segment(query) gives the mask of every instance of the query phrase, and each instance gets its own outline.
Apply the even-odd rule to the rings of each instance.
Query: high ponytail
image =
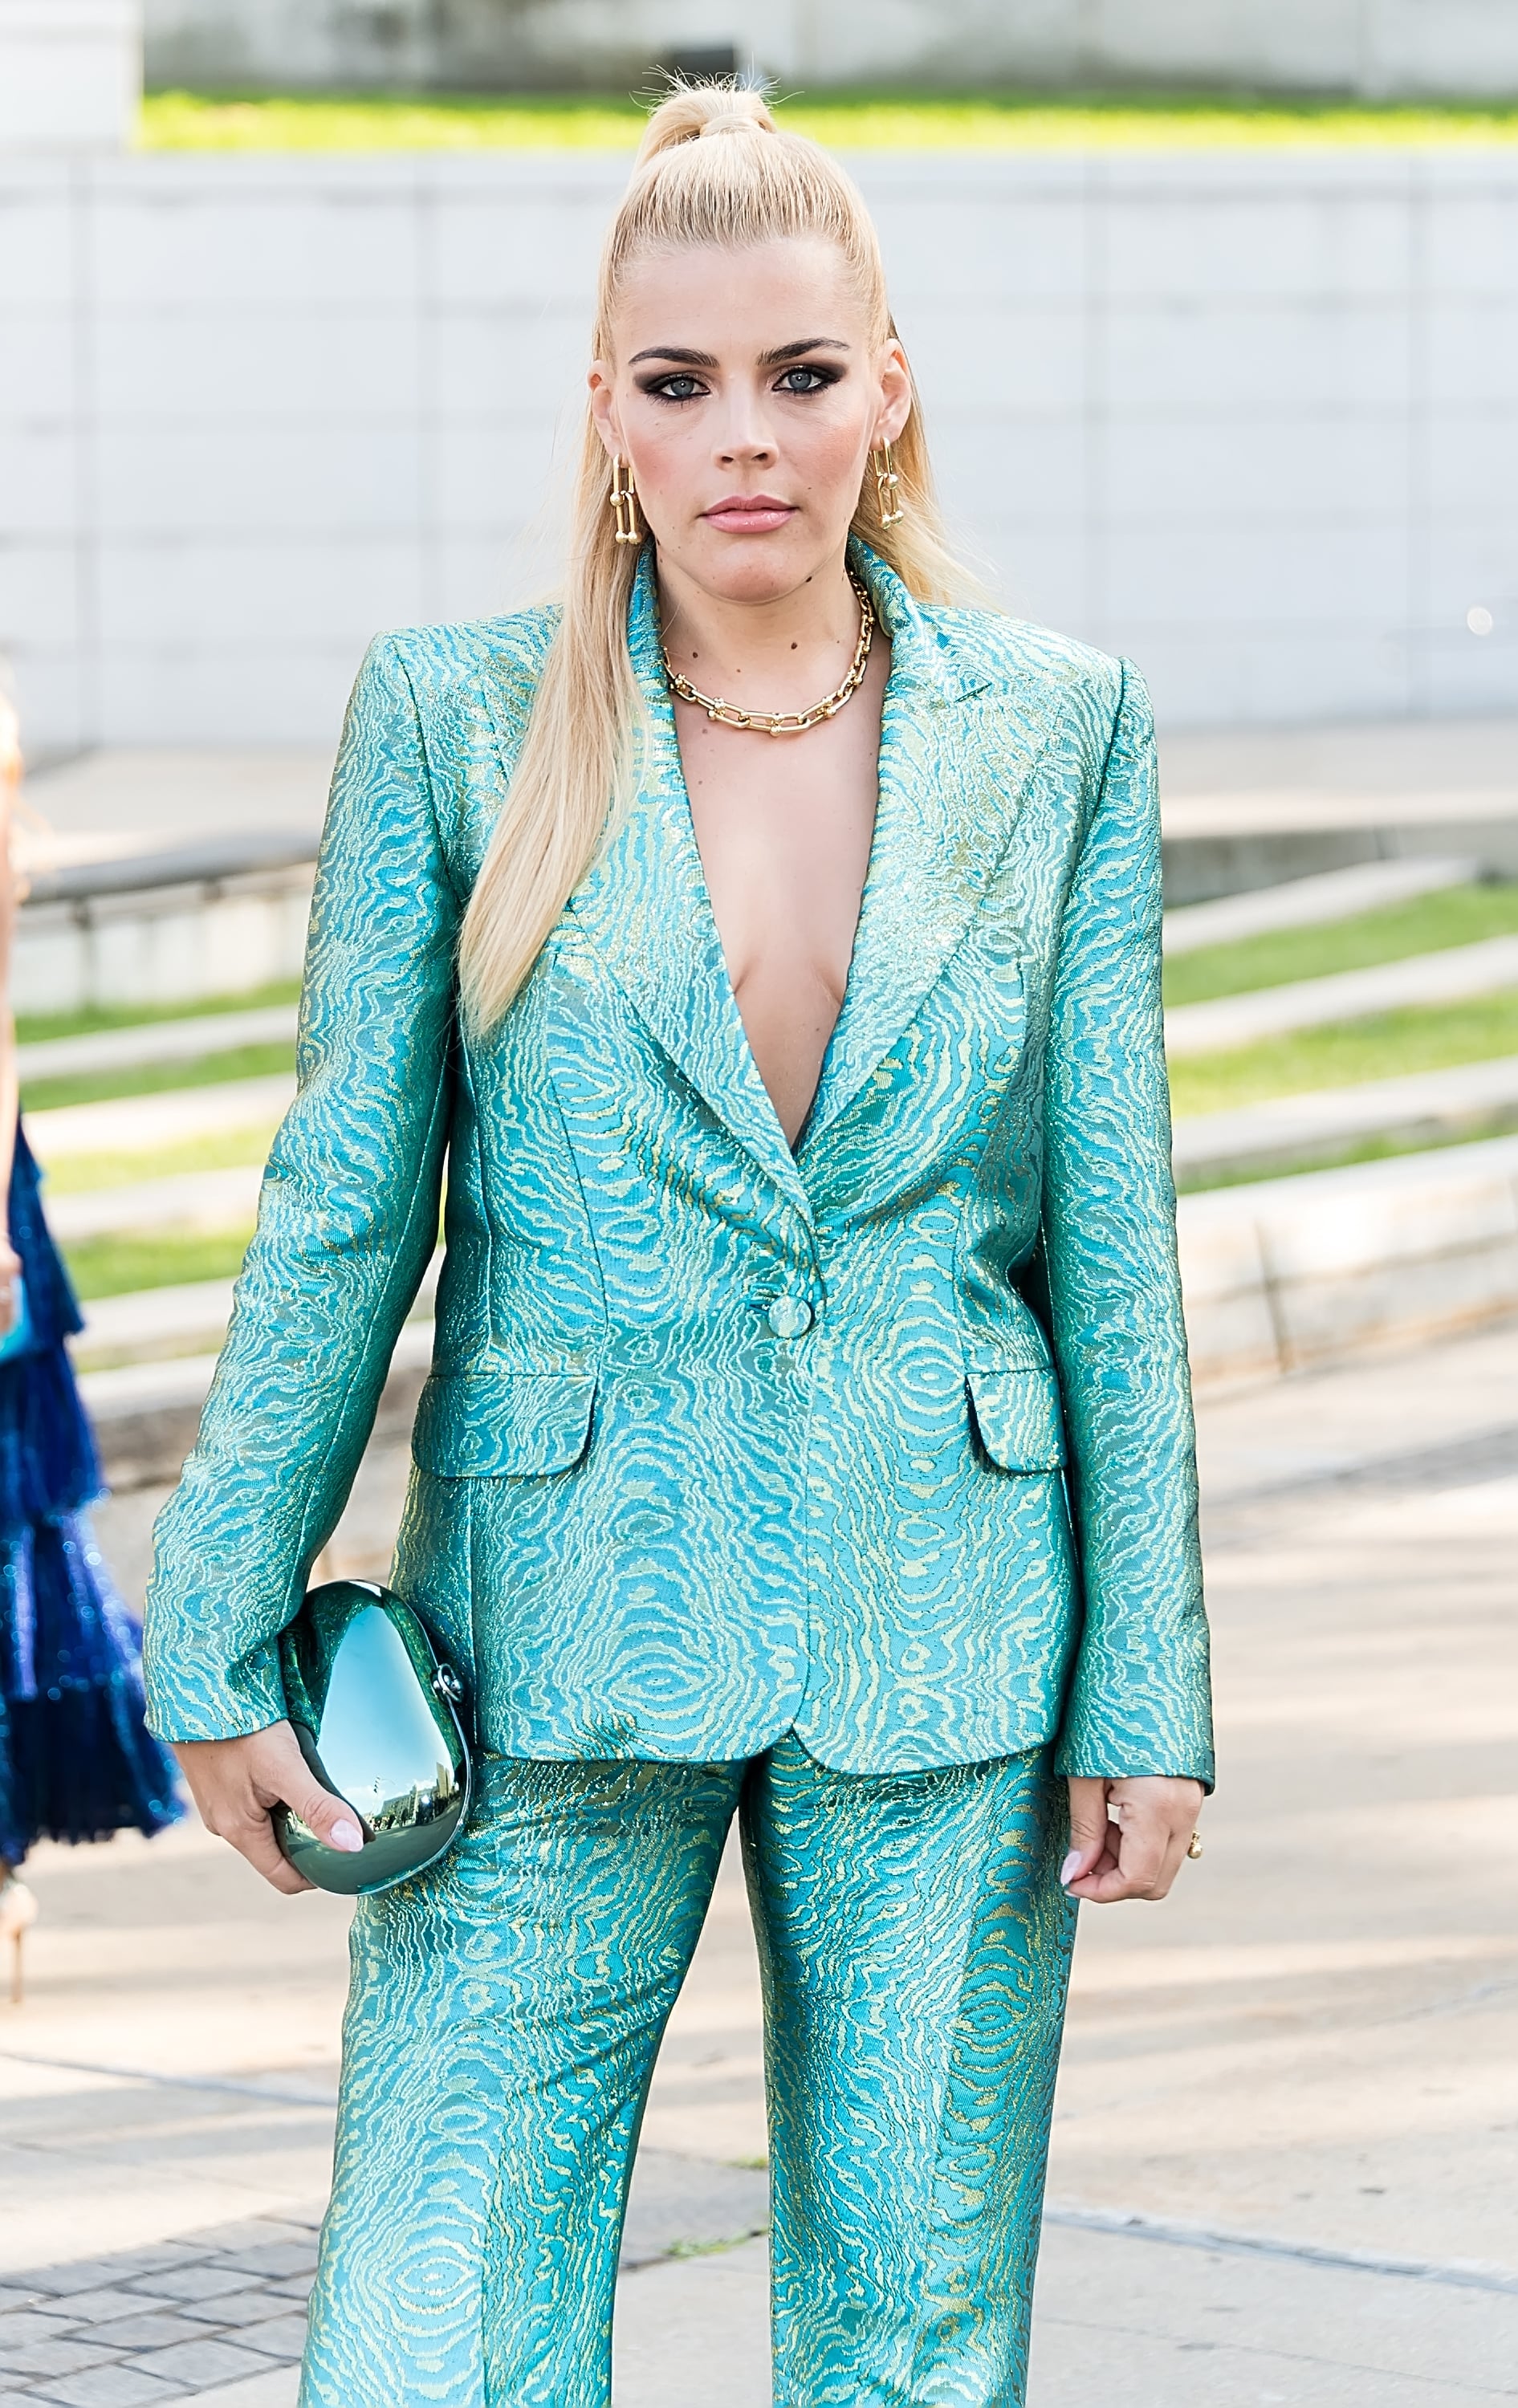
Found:
[[[544,665],[514,775],[464,921],[459,950],[465,1016],[477,1032],[494,1025],[522,986],[566,903],[598,854],[617,810],[635,786],[645,720],[626,643],[626,619],[638,547],[617,544],[607,499],[611,464],[587,410],[575,493],[562,616]],[[819,237],[837,243],[853,277],[878,344],[895,337],[877,237],[862,198],[842,167],[816,144],[780,129],[759,93],[736,83],[677,83],[652,115],[602,253],[592,356],[610,359],[616,305],[628,269],[650,251],[696,246],[738,249],[784,238]],[[924,602],[981,600],[980,587],[951,552],[937,504],[915,388],[909,416],[894,447],[899,523],[882,525],[874,476],[866,471],[852,527]]]

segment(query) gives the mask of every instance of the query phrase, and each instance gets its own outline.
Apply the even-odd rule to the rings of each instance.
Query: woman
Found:
[[[37,1838],[93,1842],[129,1827],[150,1835],[179,1817],[173,1766],[146,1730],[135,1631],[106,1571],[84,1510],[101,1492],[99,1467],[64,1342],[82,1326],[77,1306],[42,1214],[39,1175],[17,1117],[17,1068],[8,980],[13,896],[8,856],[11,810],[21,769],[15,715],[0,695],[0,1193],[7,1200],[0,1230],[0,1933],[13,1951],[10,1996],[21,2000],[22,1941],[37,1912],[32,1893],[15,1870]]]
[[[306,1772],[283,1717],[274,1646],[352,1480],[400,1326],[433,1248],[447,1153],[446,1258],[394,1581],[471,1675],[484,1779],[468,1834],[439,1871],[357,1910],[336,2181],[306,2362],[307,2408],[604,2402],[623,2194],[657,2042],[696,1939],[731,1815],[739,1813],[766,1978],[778,2401],[1018,2401],[1074,1899],[1163,1895],[1185,1849],[1210,1766],[1187,1380],[1175,1262],[1158,989],[1159,860],[1150,715],[1133,673],[1070,642],[946,600],[963,587],[935,520],[920,423],[864,207],[840,171],[742,91],[698,86],[655,111],[603,261],[579,522],[564,609],[379,639],[358,681],[337,771],[312,924],[297,1102],[276,1144],[237,1311],[197,1450],[162,1521],[150,1624],[152,1707],[211,1825],[287,1890],[267,1810],[282,1799],[339,1846],[360,1834]]]

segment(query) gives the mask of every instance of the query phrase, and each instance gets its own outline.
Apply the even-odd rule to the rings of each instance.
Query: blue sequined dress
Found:
[[[102,1492],[99,1465],[64,1341],[83,1324],[42,1213],[37,1166],[19,1127],[9,1191],[9,1229],[25,1281],[32,1336],[24,1350],[0,1365],[0,1858],[15,1864],[39,1836],[71,1842],[102,1839],[125,1827],[151,1834],[179,1817],[172,1761],[144,1727],[137,1634],[103,1563],[85,1510]]]

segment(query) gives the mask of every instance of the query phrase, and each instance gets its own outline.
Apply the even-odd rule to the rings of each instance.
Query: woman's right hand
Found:
[[[173,1752],[184,1774],[206,1828],[234,1846],[274,1888],[290,1895],[313,1887],[282,1855],[273,1832],[270,1809],[282,1802],[327,1844],[344,1852],[358,1852],[365,1841],[352,1809],[318,1783],[303,1757],[289,1721],[281,1721],[248,1736],[174,1745]]]

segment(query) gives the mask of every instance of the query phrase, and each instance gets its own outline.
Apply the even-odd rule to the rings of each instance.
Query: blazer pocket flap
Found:
[[[1001,1469],[1024,1473],[1054,1472],[1066,1463],[1062,1409],[1056,1374],[1049,1365],[1029,1366],[993,1370],[973,1369],[968,1376],[974,1424],[986,1455]]]
[[[535,1477],[567,1470],[579,1462],[587,1449],[596,1383],[592,1375],[499,1373],[433,1375],[423,1387],[413,1428],[412,1455],[422,1469],[451,1478]]]

